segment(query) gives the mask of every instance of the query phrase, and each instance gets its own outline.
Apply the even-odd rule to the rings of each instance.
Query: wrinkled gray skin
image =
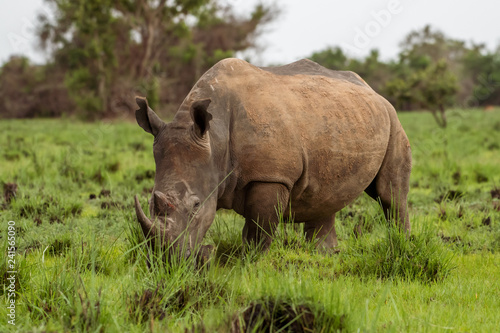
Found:
[[[243,234],[243,242],[261,244],[264,248],[269,245],[278,220],[276,210],[292,213],[295,222],[303,222],[307,238],[319,237],[319,245],[329,249],[338,245],[334,225],[335,213],[350,203],[364,191],[382,204],[387,219],[391,214],[401,227],[409,232],[410,226],[407,209],[407,197],[411,167],[411,152],[409,142],[393,107],[382,97],[376,93],[355,73],[328,70],[309,60],[302,60],[285,66],[272,68],[259,68],[237,59],[225,59],[206,72],[196,84],[183,102],[171,123],[165,123],[149,108],[145,99],[138,98],[137,122],[146,131],[154,135],[153,151],[156,164],[155,186],[149,204],[151,219],[146,217],[136,197],[135,202],[137,216],[145,235],[158,234],[165,244],[173,244],[188,254],[202,239],[213,221],[217,208],[232,209],[246,218]]]

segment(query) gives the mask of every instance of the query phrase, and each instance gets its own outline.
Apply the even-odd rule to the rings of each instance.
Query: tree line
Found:
[[[494,51],[488,50],[485,45],[453,39],[428,25],[421,29],[410,32],[400,44],[400,51],[396,60],[381,61],[378,50],[372,50],[368,56],[361,60],[348,57],[340,47],[331,48],[312,54],[311,59],[331,69],[344,70],[350,70],[356,72],[375,90],[384,96],[399,110],[424,110],[431,111],[440,126],[446,127],[446,117],[445,110],[450,107],[487,107],[493,105],[500,105],[500,46]]]
[[[204,72],[221,59],[233,56],[238,52],[255,46],[255,40],[262,31],[262,26],[271,21],[278,11],[272,6],[256,5],[251,12],[244,15],[236,14],[233,8],[218,1],[208,0],[44,0],[53,16],[39,15],[37,25],[37,38],[39,46],[49,54],[49,61],[43,65],[33,65],[26,57],[15,56],[2,66],[0,74],[0,106],[2,117],[60,116],[64,114],[76,114],[87,119],[114,117],[133,112],[136,108],[133,95],[147,96],[151,106],[172,107],[179,104],[196,81]]]
[[[136,107],[133,102],[133,95],[146,95],[151,104],[166,112],[174,112],[199,77],[219,60],[256,46],[256,39],[263,31],[263,27],[277,17],[279,11],[273,6],[256,5],[251,12],[243,16],[235,13],[234,8],[214,0],[45,0],[54,16],[39,15],[37,33],[39,46],[51,56],[44,65],[34,65],[24,56],[12,56],[0,69],[0,117],[55,117],[67,114],[74,114],[86,119],[98,119],[132,114]],[[445,110],[451,106],[470,107],[500,105],[500,47],[493,51],[480,44],[453,39],[429,26],[408,34],[401,43],[397,59],[386,61],[380,59],[379,51],[375,49],[362,59],[351,57],[339,47],[332,47],[313,53],[309,58],[330,69],[354,71],[400,110],[430,110],[441,126],[446,126]]]

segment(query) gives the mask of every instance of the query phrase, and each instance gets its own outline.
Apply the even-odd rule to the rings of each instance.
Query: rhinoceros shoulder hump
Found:
[[[294,76],[295,75],[303,75],[322,76],[334,79],[347,81],[354,84],[366,87],[369,87],[365,82],[360,76],[353,72],[349,71],[341,71],[331,70],[324,67],[315,62],[308,59],[303,59],[283,66],[271,67],[260,67],[264,70],[272,73],[278,75]]]

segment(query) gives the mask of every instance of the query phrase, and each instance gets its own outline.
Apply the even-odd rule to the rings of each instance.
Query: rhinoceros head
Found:
[[[189,105],[189,115],[187,121],[175,121],[168,124],[162,121],[148,105],[147,99],[137,97],[136,101],[140,108],[136,112],[136,120],[143,129],[154,136],[153,152],[156,166],[155,182],[152,195],[149,201],[151,219],[145,215],[136,196],[135,199],[135,210],[144,235],[148,238],[160,239],[163,245],[188,256],[200,242],[214,219],[217,202],[217,194],[213,190],[217,188],[218,174],[215,170],[215,164],[210,145],[209,127],[212,116],[208,111],[208,107],[211,101],[207,99],[195,101]]]

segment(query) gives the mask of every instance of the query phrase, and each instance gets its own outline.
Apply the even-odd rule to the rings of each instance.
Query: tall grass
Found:
[[[362,238],[351,240],[346,250],[341,253],[344,272],[364,277],[374,277],[384,279],[402,279],[411,281],[416,280],[424,283],[437,282],[441,281],[449,275],[455,266],[453,262],[453,253],[445,247],[432,228],[425,226],[421,230],[410,235],[393,224],[387,224],[382,238],[372,241]]]
[[[457,117],[451,111],[449,127],[445,130],[437,129],[430,115],[416,113],[399,115],[412,144],[413,164],[409,202],[412,231],[409,237],[385,221],[376,202],[364,195],[336,215],[336,228],[339,240],[339,253],[323,253],[305,239],[301,226],[279,223],[274,242],[265,253],[244,247],[241,237],[244,219],[231,211],[219,211],[202,245],[215,246],[214,256],[207,265],[199,265],[193,257],[168,260],[168,249],[147,246],[133,212],[133,194],[144,197],[150,194],[154,181],[154,164],[150,139],[133,123],[93,124],[62,120],[11,120],[0,122],[0,153],[0,217],[16,222],[17,315],[15,328],[7,324],[4,287],[0,289],[0,332],[235,332],[239,331],[306,332],[425,332],[462,331],[493,332],[500,326],[498,297],[500,269],[500,199],[494,190],[500,186],[499,132],[500,114],[470,110]],[[3,254],[6,247],[6,223],[0,223],[0,245]],[[0,256],[0,278],[5,283],[5,257]],[[277,212],[283,218],[290,212]]]

